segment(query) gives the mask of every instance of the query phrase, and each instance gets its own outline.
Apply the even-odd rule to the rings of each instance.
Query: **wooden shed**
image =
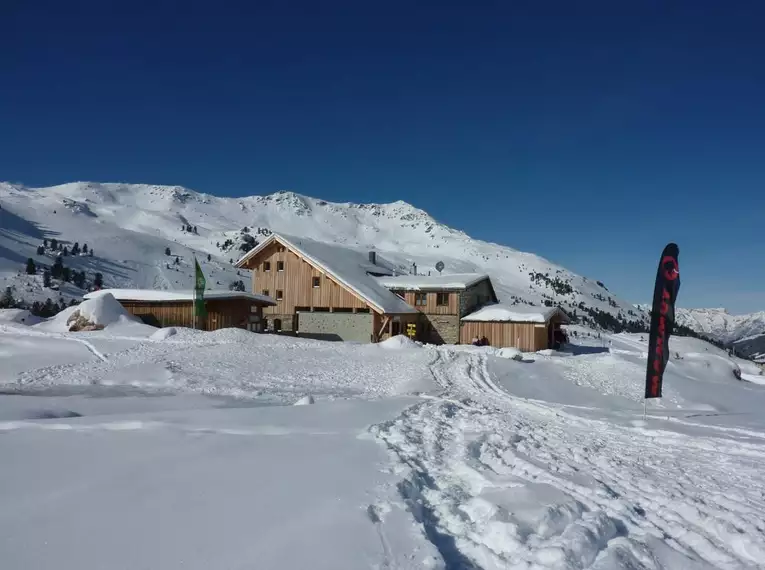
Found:
[[[131,289],[107,289],[84,295],[88,298],[106,293],[112,294],[128,312],[138,317],[145,323],[156,327],[179,326],[191,328],[195,326],[194,320],[193,291],[174,291]],[[207,316],[196,323],[196,328],[209,331],[230,327],[241,328],[258,332],[262,329],[263,306],[271,306],[277,304],[270,297],[237,291],[206,291],[204,297]]]
[[[460,343],[469,344],[476,338],[481,339],[485,337],[492,347],[512,347],[531,352],[552,347],[555,332],[561,325],[569,322],[569,318],[563,310],[557,307],[536,307],[521,305],[510,305],[492,304],[461,318]]]

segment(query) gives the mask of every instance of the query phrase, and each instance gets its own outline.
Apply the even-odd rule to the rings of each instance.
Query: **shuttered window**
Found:
[[[426,306],[427,304],[427,293],[415,293],[415,306]]]
[[[438,292],[440,293],[437,293],[436,301],[436,305],[439,306],[448,306],[449,300],[449,293],[444,293]]]

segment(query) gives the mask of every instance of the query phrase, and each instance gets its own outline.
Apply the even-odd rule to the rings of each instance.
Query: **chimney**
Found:
[[[369,251],[369,261],[372,265],[376,265],[376,252],[374,251]]]
[[[412,273],[413,275],[417,275],[417,268],[416,263],[413,263],[412,266]]]

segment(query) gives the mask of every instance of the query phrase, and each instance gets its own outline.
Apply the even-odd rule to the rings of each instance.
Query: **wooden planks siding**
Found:
[[[410,305],[425,314],[444,315],[457,315],[459,310],[459,293],[452,291],[447,292],[441,291],[448,295],[448,304],[444,306],[437,305],[437,292],[427,291],[394,291]],[[419,306],[415,304],[415,297],[417,293],[426,293],[426,306]]]
[[[525,351],[534,351],[547,348],[547,330],[546,325],[539,325],[535,323],[482,322],[481,322],[463,322],[460,333],[460,342],[469,345],[474,337],[482,338],[484,336],[489,340],[489,344],[494,347],[515,347]]]
[[[193,327],[193,305],[191,301],[146,302],[131,300],[119,301],[129,313],[143,318],[147,324],[164,327],[169,326]],[[253,302],[246,299],[219,299],[206,301],[207,318],[200,321],[196,327],[205,330],[214,330],[231,327],[246,328],[251,316],[261,314],[260,308],[256,308],[255,312],[252,311]]]
[[[283,315],[295,313],[295,307],[319,307],[351,309],[355,308],[360,309],[367,308],[367,303],[339,284],[330,277],[314,267],[291,250],[279,251],[283,246],[277,243],[273,243],[260,252],[251,262],[253,286],[253,292],[259,294],[266,290],[272,298],[277,301],[277,305],[264,308],[264,315],[275,314]],[[321,285],[317,288],[313,287],[313,277],[319,277]],[[276,291],[283,291],[283,300],[276,300]],[[278,262],[284,262],[284,271],[277,271]],[[264,262],[270,262],[270,271],[264,271]]]
[[[174,302],[152,303],[125,300],[120,302],[127,311],[132,314],[143,318],[147,324],[164,327],[167,326],[176,326],[191,327],[193,322],[193,309],[191,301],[184,302],[182,301]]]

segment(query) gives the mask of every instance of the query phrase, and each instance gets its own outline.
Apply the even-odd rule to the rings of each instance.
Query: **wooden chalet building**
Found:
[[[84,298],[89,299],[109,292],[124,307],[127,312],[138,317],[146,324],[158,327],[180,326],[210,331],[230,327],[242,328],[256,332],[262,330],[263,308],[275,305],[275,301],[266,296],[236,291],[205,291],[205,308],[208,315],[202,319],[194,320],[193,291],[130,289],[105,289],[86,294]]]
[[[469,344],[475,338],[486,338],[493,347],[512,347],[531,352],[553,347],[555,335],[562,324],[569,323],[569,318],[564,311],[556,307],[540,307],[524,305],[505,305],[498,304],[486,306],[475,312],[461,318],[462,323],[460,343]]]
[[[461,318],[490,303],[497,303],[497,298],[489,276],[484,274],[468,273],[469,274],[425,275],[408,275],[379,277],[377,281],[399,296],[421,313],[422,317],[418,339],[433,344],[456,344],[460,343]]]
[[[363,342],[377,342],[398,334],[404,334],[408,323],[419,323],[420,315],[418,311],[377,281],[377,276],[393,275],[393,269],[373,252],[367,254],[339,246],[281,234],[273,234],[237,261],[236,267],[252,270],[252,292],[274,298],[276,306],[264,308],[264,321],[268,330],[290,332],[314,338]]]
[[[477,273],[442,275],[396,275],[395,267],[374,252],[366,253],[340,246],[281,234],[271,234],[268,238],[241,258],[235,265],[252,271],[252,293],[275,299],[275,305],[263,308],[264,325],[267,330],[292,333],[313,338],[367,342],[376,342],[407,332],[407,325],[415,324],[415,339],[434,344],[470,343],[474,336],[486,337],[492,346],[516,346],[523,350],[537,350],[551,346],[553,331],[568,319],[560,309],[533,308],[533,313],[518,307],[502,312],[489,276]],[[489,315],[493,320],[480,320]]]

